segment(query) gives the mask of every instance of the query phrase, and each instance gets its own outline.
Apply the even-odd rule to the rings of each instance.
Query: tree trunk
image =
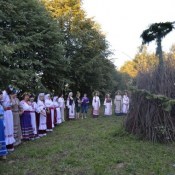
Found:
[[[157,77],[157,82],[158,82],[156,86],[157,92],[162,93],[163,93],[164,89],[163,88],[164,81],[163,83],[164,77],[163,78],[164,74],[164,63],[162,49],[161,40],[162,42],[161,36],[158,36],[157,40],[157,44],[156,55],[159,59],[158,71],[157,74],[158,72]]]
[[[160,35],[157,39],[157,44],[156,55],[159,59],[159,68],[162,70],[164,64],[163,57],[162,47],[161,43],[162,39],[161,41],[161,37]]]

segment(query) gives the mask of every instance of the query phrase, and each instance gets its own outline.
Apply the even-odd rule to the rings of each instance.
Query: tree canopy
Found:
[[[105,36],[101,31],[98,24],[91,19],[86,17],[86,14],[82,8],[81,0],[52,0],[48,1],[44,0],[39,1],[37,0],[2,0],[0,3],[0,42],[2,47],[0,49],[0,72],[1,88],[5,88],[7,85],[12,84],[23,90],[36,92],[43,91],[48,91],[57,93],[64,90],[66,85],[69,85],[69,90],[85,92],[90,94],[95,90],[100,90],[102,93],[114,91],[118,86],[120,80],[120,75],[116,70],[115,66],[108,58],[111,53],[108,43]]]
[[[69,63],[69,67],[67,71],[67,75],[70,80],[70,88],[74,91],[80,90],[79,91],[92,93],[93,90],[97,89],[104,93],[107,91],[111,91],[117,86],[116,77],[119,76],[112,62],[107,59],[111,53],[109,49],[109,45],[105,37],[102,33],[98,26],[91,18],[87,18],[85,13],[81,7],[81,0],[65,0],[67,1],[55,0],[49,1],[43,0],[44,5],[45,4],[46,8],[57,21],[58,21],[60,29],[64,37],[65,57]]]
[[[66,64],[65,63],[63,55],[64,48],[61,42],[62,36],[58,28],[56,21],[53,20],[45,9],[44,6],[35,0],[14,0],[2,0],[0,3],[0,29],[1,33],[0,38],[1,45],[0,52],[0,78],[3,86],[7,86],[9,84],[15,84],[19,88],[26,90],[32,90],[36,91],[48,88],[51,89],[53,84],[58,81],[61,75],[61,70],[63,71],[62,63]],[[52,80],[52,85],[51,83],[49,80]]]

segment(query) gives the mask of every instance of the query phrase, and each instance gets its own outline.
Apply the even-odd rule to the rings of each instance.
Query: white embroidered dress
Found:
[[[100,111],[99,112],[101,104],[100,102],[100,98],[98,96],[94,96],[93,99],[92,104],[93,110],[93,114],[94,116],[98,116]]]
[[[58,97],[56,95],[53,99],[53,103],[56,110],[56,124],[61,124],[62,122],[62,120],[60,108],[58,101]]]
[[[108,116],[112,115],[112,99],[110,98],[105,98],[104,104],[105,108],[105,110],[104,115]]]
[[[12,104],[9,96],[6,91],[3,91],[3,102],[2,104],[4,108],[4,116],[5,132],[5,137],[6,145],[10,145],[14,143],[15,143],[14,134],[14,130],[13,115],[11,108]]]
[[[124,95],[123,98],[123,113],[126,114],[128,113],[129,109],[129,97],[126,95]]]

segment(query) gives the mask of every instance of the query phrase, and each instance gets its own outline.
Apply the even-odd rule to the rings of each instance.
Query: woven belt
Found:
[[[9,107],[7,107],[3,110],[8,111],[6,110],[11,110],[13,108]]]

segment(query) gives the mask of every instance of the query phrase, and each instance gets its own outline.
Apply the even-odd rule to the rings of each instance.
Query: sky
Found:
[[[141,45],[142,41],[140,37],[141,33],[147,28],[148,28],[150,24],[157,22],[165,22],[169,21],[171,22],[175,21],[175,0],[83,0],[83,8],[86,12],[88,17],[93,17],[95,21],[101,25],[101,30],[105,33],[108,40],[110,44],[110,49],[112,49],[115,54],[110,57],[115,59],[115,65],[119,68],[126,62],[124,61],[132,60],[138,51],[138,47]],[[168,35],[162,40],[163,51],[168,51],[173,44],[175,44],[175,30]],[[156,46],[154,42],[148,45],[148,50],[152,52],[155,51]]]

